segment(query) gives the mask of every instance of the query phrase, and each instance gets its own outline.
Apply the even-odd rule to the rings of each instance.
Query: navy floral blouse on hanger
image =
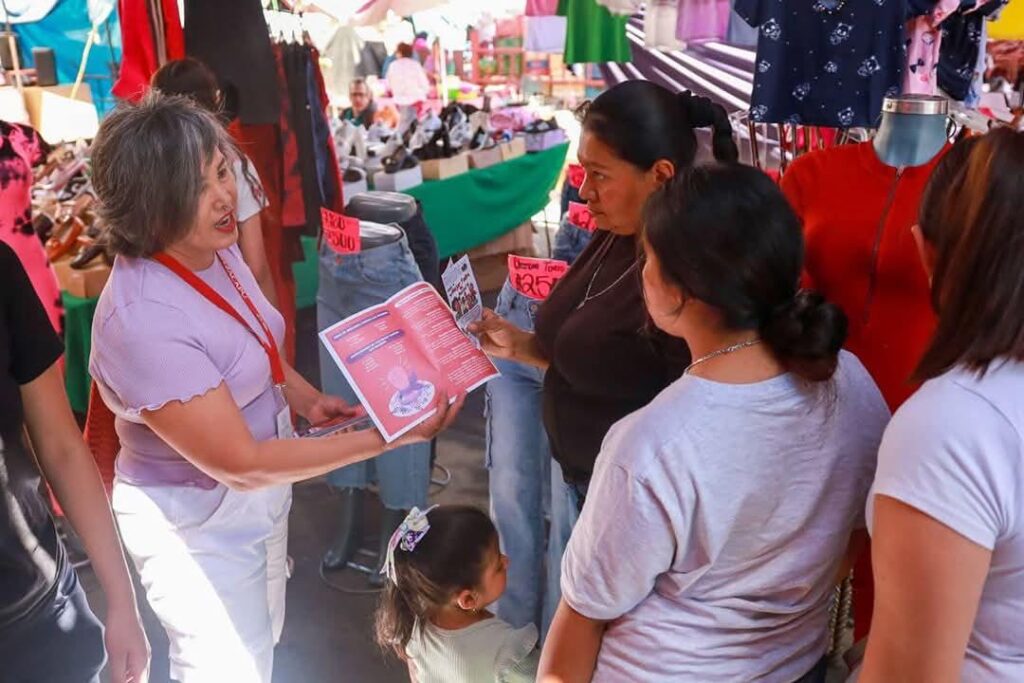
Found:
[[[736,0],[735,9],[750,25],[761,28],[750,117],[757,122],[802,124],[843,128],[877,126],[884,97],[899,95],[906,56],[904,25],[911,10],[911,0]]]

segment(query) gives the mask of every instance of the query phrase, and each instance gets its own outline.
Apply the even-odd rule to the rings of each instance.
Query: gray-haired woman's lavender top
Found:
[[[172,401],[186,402],[226,383],[256,441],[276,437],[276,404],[268,358],[254,335],[165,267],[151,260],[118,257],[107,285],[99,300],[93,324],[90,369],[106,403],[116,415],[116,428],[122,447],[115,467],[120,478],[135,485],[180,485],[213,488],[218,483],[190,463],[144,424],[140,413],[155,410]],[[263,295],[236,245],[220,253],[272,330],[279,347],[284,339],[284,320]],[[218,261],[196,274],[229,302],[259,334],[262,330]]]

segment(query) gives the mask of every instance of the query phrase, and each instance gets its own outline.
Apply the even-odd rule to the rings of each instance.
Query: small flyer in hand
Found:
[[[343,373],[382,436],[390,443],[429,418],[435,411],[431,409],[439,392],[444,391],[452,402],[457,395],[472,391],[500,374],[492,362],[457,325],[453,313],[433,287],[425,282],[418,282],[400,291],[386,301],[347,318],[319,332],[321,341]]]
[[[457,261],[451,262],[442,274],[442,279],[449,303],[459,328],[465,331],[469,325],[480,320],[483,312],[483,304],[478,283],[468,256],[465,255]]]

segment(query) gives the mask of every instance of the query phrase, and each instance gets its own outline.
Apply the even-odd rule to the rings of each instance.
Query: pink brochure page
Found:
[[[321,331],[321,340],[344,375],[386,441],[393,441],[430,417],[434,412],[431,408],[440,387],[446,389],[449,396],[477,387],[498,374],[493,365],[456,326],[453,315],[433,288],[425,283],[417,283],[399,292],[385,303],[360,312]],[[446,338],[450,347],[439,354],[437,349]],[[436,335],[433,339],[424,339],[424,335]],[[438,358],[447,358],[447,362],[437,362]]]

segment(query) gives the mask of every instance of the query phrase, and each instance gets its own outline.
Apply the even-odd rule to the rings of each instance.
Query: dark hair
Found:
[[[220,89],[217,77],[209,67],[198,59],[187,57],[182,59],[169,61],[153,74],[149,85],[167,95],[180,95],[189,97],[207,110],[216,114],[221,114]]]
[[[739,155],[728,116],[724,108],[708,99],[696,96],[688,91],[675,93],[653,82],[634,80],[621,83],[607,90],[591,102],[584,103],[577,111],[585,131],[592,133],[615,152],[617,156],[644,171],[649,170],[659,159],[667,159],[673,163],[677,171],[692,166],[696,158],[698,145],[695,128],[712,127],[712,147],[715,158],[723,162],[736,162]]]
[[[105,226],[103,238],[110,252],[131,257],[149,257],[184,237],[190,231],[197,212],[204,181],[203,172],[218,149],[229,160],[240,154],[222,125],[210,112],[184,97],[163,95],[159,90],[151,90],[139,104],[123,103],[103,119],[91,149],[92,183],[99,201],[98,216]]]
[[[933,206],[922,206],[920,225],[924,237],[936,248],[931,302],[939,317],[936,332],[918,367],[916,377],[921,380],[931,379],[959,365],[983,375],[994,360],[1005,356],[1024,361],[1024,216],[1019,205],[1024,194],[1024,134],[1001,126],[975,141],[958,142],[940,163],[930,181],[923,201]]]
[[[462,505],[446,505],[429,512],[430,529],[411,553],[396,548],[394,560],[398,584],[387,582],[375,618],[377,643],[383,648],[392,649],[400,658],[405,659],[405,650],[418,622],[425,622],[450,602],[458,592],[479,587],[488,551],[498,544],[498,533],[487,514],[475,507]]]
[[[223,123],[229,123],[235,116],[225,106],[220,97],[220,89],[216,75],[206,64],[195,58],[187,57],[182,59],[169,61],[156,72],[151,79],[151,86],[165,95],[186,96],[208,111],[218,116]],[[258,202],[262,203],[265,198],[261,184],[252,170],[247,157],[243,154],[239,156],[241,161],[243,177]]]
[[[400,58],[411,58],[413,55],[413,48],[410,44],[402,42],[397,45],[396,52]]]
[[[662,276],[690,296],[719,310],[727,327],[734,330],[756,330],[768,348],[786,369],[809,381],[825,381],[832,377],[847,330],[847,321],[841,310],[816,293],[797,289],[803,263],[803,238],[799,219],[776,184],[765,174],[754,168],[737,164],[711,164],[683,170],[651,196],[645,209],[644,239],[660,263]]]

